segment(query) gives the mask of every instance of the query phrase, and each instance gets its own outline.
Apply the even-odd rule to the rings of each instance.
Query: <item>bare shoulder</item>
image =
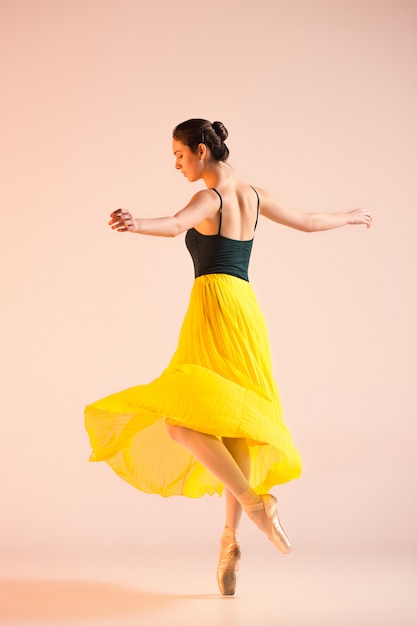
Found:
[[[265,208],[274,202],[277,202],[277,199],[270,193],[264,189],[256,185],[251,185],[252,189],[254,189],[258,195],[258,196],[260,200],[260,205],[261,211],[262,213],[262,208]]]
[[[259,195],[260,203],[260,207],[259,211],[261,215],[274,222],[286,226],[302,231],[309,231],[310,227],[309,222],[309,216],[299,211],[287,207],[273,195],[267,191],[258,187],[254,187]]]
[[[214,204],[218,205],[219,201],[219,194],[216,190],[212,188],[203,189],[196,192],[192,197],[189,204],[201,204],[210,205]]]
[[[286,211],[286,207],[273,195],[269,192],[262,188],[254,185],[253,188],[256,192],[258,194],[260,207],[260,214],[274,221],[278,221],[282,213]]]

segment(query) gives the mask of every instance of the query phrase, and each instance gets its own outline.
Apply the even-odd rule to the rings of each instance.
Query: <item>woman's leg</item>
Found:
[[[270,535],[270,522],[262,506],[262,500],[250,486],[247,477],[224,443],[214,436],[203,433],[181,426],[167,423],[167,434],[175,441],[187,449],[211,472],[223,483],[225,487],[243,508],[249,507],[248,515],[265,534]],[[239,512],[231,500],[232,507],[231,511],[232,519],[237,519]]]
[[[245,439],[229,438],[222,438],[222,442],[240,468],[246,479],[249,480],[250,474],[250,458],[249,447]],[[230,490],[225,489],[226,511],[225,528],[231,529],[236,540],[242,514],[242,507]]]
[[[219,558],[217,569],[217,582],[222,595],[234,595],[236,590],[237,578],[241,556],[241,552],[239,542],[239,529],[242,512],[242,507],[231,491],[225,488],[226,513],[225,524],[221,538]],[[245,439],[227,438],[222,438],[222,442],[240,468],[246,479],[249,480],[250,472],[250,457],[249,448]]]
[[[250,468],[250,461],[249,450],[245,439],[223,438],[222,442],[218,438],[182,427],[167,424],[168,433],[170,437],[191,451],[200,461],[203,465],[222,481],[225,487],[226,507],[226,522],[221,539],[219,559],[217,569],[217,580],[220,591],[224,595],[234,595],[236,589],[237,575],[241,554],[238,539],[238,530],[242,512],[242,508],[237,497],[241,493],[247,493],[250,488],[248,481]],[[251,501],[254,504],[261,499],[253,492],[253,497]]]
[[[187,449],[211,472],[222,482],[227,490],[237,499],[250,488],[247,478],[232,455],[222,441],[216,437],[180,426],[167,423],[167,429],[168,435],[175,441],[183,446]]]

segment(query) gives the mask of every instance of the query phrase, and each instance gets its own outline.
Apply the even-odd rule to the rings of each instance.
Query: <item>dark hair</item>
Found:
[[[229,150],[224,142],[228,136],[228,132],[224,125],[218,121],[213,122],[203,119],[189,119],[176,126],[173,132],[173,138],[188,146],[193,153],[197,153],[198,145],[202,143],[206,145],[210,150],[212,157],[217,161],[225,161],[229,155]]]

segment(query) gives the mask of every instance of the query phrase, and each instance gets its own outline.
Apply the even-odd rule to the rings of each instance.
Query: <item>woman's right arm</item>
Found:
[[[369,211],[362,209],[357,209],[347,212],[328,213],[318,212],[304,213],[297,210],[289,209],[283,205],[274,197],[264,190],[256,188],[260,198],[260,214],[275,222],[304,232],[314,232],[327,230],[349,225],[365,225],[369,229],[372,224],[372,217]]]
[[[156,218],[134,218],[132,214],[126,209],[119,209],[111,213],[109,224],[113,230],[120,232],[129,232],[146,235],[169,237],[174,237],[204,221],[213,217],[218,210],[219,201],[217,195],[211,190],[201,190],[195,194],[188,204],[181,210],[172,216]]]

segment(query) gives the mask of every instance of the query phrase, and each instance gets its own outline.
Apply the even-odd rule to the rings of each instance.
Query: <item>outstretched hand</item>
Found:
[[[120,232],[135,232],[135,220],[129,211],[125,209],[118,209],[110,214],[110,219],[109,224],[111,228]]]
[[[349,224],[358,225],[364,224],[369,229],[372,225],[372,217],[371,213],[367,210],[363,209],[356,209],[349,212]]]

